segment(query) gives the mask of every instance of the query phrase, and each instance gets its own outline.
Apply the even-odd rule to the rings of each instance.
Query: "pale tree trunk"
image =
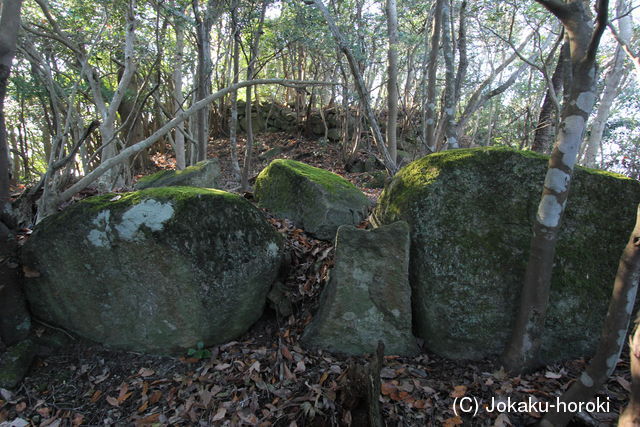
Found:
[[[637,80],[640,81],[640,54],[633,51],[629,45],[629,43],[622,39],[621,39],[619,35],[613,26],[613,25],[609,24],[609,28],[616,41],[620,44],[627,55],[631,60],[634,66],[635,71]]]
[[[588,402],[613,373],[624,345],[632,312],[634,307],[640,276],[640,206],[638,206],[636,223],[621,257],[614,283],[612,295],[596,353],[583,373],[561,397],[560,401],[568,404],[572,402]],[[544,427],[557,427],[566,425],[574,414],[568,411],[557,412],[551,411],[545,415],[540,425]],[[635,356],[632,354],[632,364]],[[632,353],[634,349],[632,344]]]
[[[629,344],[630,356],[631,374],[632,380],[631,385],[630,400],[628,405],[618,420],[618,427],[636,427],[640,426],[640,315],[636,319],[635,331],[630,339]]]
[[[624,66],[625,54],[621,45],[618,45],[614,57],[614,62],[610,70],[605,77],[605,83],[601,98],[598,106],[596,115],[591,124],[591,128],[589,136],[585,144],[584,153],[582,164],[588,167],[596,167],[597,163],[596,159],[608,117],[614,101],[621,89],[621,83],[626,70]],[[625,0],[618,0],[616,7],[619,28],[618,33],[620,39],[627,42],[630,40],[632,32],[632,18]]]
[[[391,159],[395,164],[397,161],[397,129],[398,107],[398,24],[397,14],[396,0],[386,0],[386,9],[389,45],[388,52],[388,74],[387,91],[388,111],[386,135],[387,137],[387,145]]]
[[[540,153],[547,153],[550,149],[553,140],[554,130],[556,130],[556,117],[559,113],[556,106],[558,97],[563,87],[563,71],[565,68],[565,63],[568,59],[569,47],[568,43],[564,43],[558,55],[558,60],[551,79],[551,87],[548,87],[540,111],[532,145],[530,150]]]
[[[597,26],[593,27],[590,14],[582,0],[565,3],[559,0],[536,0],[558,18],[562,23],[570,41],[571,75],[571,85],[566,87],[567,101],[563,106],[562,117],[555,145],[550,158],[542,195],[534,222],[528,263],[522,288],[520,303],[512,333],[503,355],[504,366],[510,371],[517,372],[536,367],[539,363],[538,357],[549,298],[549,292],[557,239],[568,195],[572,174],[589,115],[594,106],[596,83],[596,54],[602,33],[606,27],[608,12],[608,0],[598,0]]]
[[[195,102],[205,99],[211,92],[211,74],[212,68],[210,40],[210,32],[213,24],[214,16],[214,12],[216,4],[215,0],[209,0],[205,12],[200,11],[199,0],[192,0],[192,5],[196,23],[197,56]],[[207,159],[207,150],[209,131],[209,110],[200,110],[195,118],[195,137],[196,141],[195,154],[195,161],[198,162]]]
[[[7,221],[9,224],[10,210],[9,187],[9,153],[4,108],[4,103],[13,59],[15,54],[16,48],[17,33],[20,27],[20,20],[21,0],[5,0],[2,5],[0,20],[0,222]]]
[[[443,133],[447,149],[454,149],[459,148],[458,139],[456,133],[456,125],[455,121],[457,101],[455,97],[456,86],[454,66],[454,54],[451,37],[451,12],[449,3],[445,0],[442,11],[442,42],[443,54],[445,65],[445,81],[443,107],[441,118],[443,121],[441,128]],[[435,142],[437,146],[442,138],[438,135]]]
[[[176,41],[174,59],[173,82],[174,90],[173,103],[174,114],[178,114],[183,108],[183,105],[185,100],[182,91],[182,82],[183,76],[182,69],[184,50],[184,31],[180,17],[176,17],[174,22]],[[183,121],[176,128],[174,142],[175,140],[176,164],[177,170],[183,170],[186,166],[186,162],[185,139],[184,134],[185,130]]]
[[[334,20],[322,0],[309,0],[320,10],[325,18],[333,36],[342,52],[346,56],[354,80],[357,92],[372,132],[374,141],[382,158],[384,164],[390,175],[394,175],[397,170],[397,166],[391,157],[388,151],[373,110],[371,106],[370,96],[359,68],[358,62],[348,46],[346,41],[336,25]]]
[[[432,152],[436,151],[436,90],[437,80],[438,58],[441,34],[443,5],[445,0],[436,0],[434,8],[433,18],[431,26],[431,33],[429,55],[427,67],[427,79],[426,104],[424,107],[424,122],[426,126],[424,137],[425,139],[424,143],[426,149]]]
[[[246,90],[245,119],[246,121],[246,141],[244,161],[241,178],[241,189],[247,192],[250,188],[249,183],[249,177],[252,167],[252,163],[254,139],[252,119],[252,87],[247,85]],[[247,69],[247,80],[254,79],[255,65],[259,55],[259,44],[266,11],[267,1],[263,0],[258,26],[253,35],[250,50],[249,63]]]
[[[455,99],[459,102],[463,85],[465,80],[468,66],[467,44],[466,39],[466,13],[467,1],[463,0],[460,7],[459,16],[459,24],[457,44],[458,48],[459,58],[455,81]]]
[[[238,158],[238,146],[237,139],[238,117],[237,90],[231,93],[231,110],[229,126],[230,140],[231,164],[232,175],[235,180],[240,180],[241,174]],[[231,7],[231,15],[233,38],[232,79],[232,84],[237,84],[239,77],[239,70],[240,50],[241,36],[237,16],[238,1],[236,0]]]

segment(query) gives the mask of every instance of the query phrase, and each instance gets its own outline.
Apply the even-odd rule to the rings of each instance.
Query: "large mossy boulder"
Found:
[[[340,225],[357,225],[367,216],[369,202],[365,195],[347,180],[331,172],[296,161],[285,159],[276,159],[256,177],[255,196],[260,206],[268,209],[276,215],[291,219],[308,232],[323,240],[333,240]]]
[[[234,339],[243,333],[261,316],[270,287],[277,276],[282,256],[283,239],[263,217],[262,213],[242,197],[221,191],[191,187],[168,187],[150,189],[119,195],[107,195],[89,198],[39,223],[23,250],[24,262],[29,273],[25,288],[34,316],[72,331],[83,337],[115,348],[156,353],[169,353],[195,347],[198,342],[211,345]]]
[[[386,354],[412,355],[418,352],[418,346],[412,334],[411,301],[411,291],[408,279],[409,253],[410,240],[408,224],[402,220],[393,224],[369,231],[346,225],[339,227],[336,239],[335,265],[330,274],[330,280],[322,292],[319,309],[313,320],[305,330],[303,341],[307,346],[350,355],[361,355],[375,352],[379,341],[384,342]]]
[[[374,214],[374,223],[385,224],[404,219],[411,225],[411,254],[410,277],[412,288],[415,332],[433,352],[449,357],[476,359],[500,354],[510,333],[517,308],[532,236],[532,224],[540,198],[548,159],[536,154],[501,148],[483,148],[451,151],[430,155],[414,162],[402,169],[384,191]],[[607,308],[619,258],[634,224],[636,207],[640,199],[640,183],[619,175],[578,167],[575,171],[563,224],[560,232],[553,272],[552,286],[541,357],[548,361],[591,355],[595,349]]]
[[[175,186],[187,186],[207,188],[216,188],[218,185],[218,181],[220,174],[220,167],[218,159],[208,159],[200,162],[183,170],[164,170],[141,178],[135,185],[135,190],[140,190],[148,188]]]

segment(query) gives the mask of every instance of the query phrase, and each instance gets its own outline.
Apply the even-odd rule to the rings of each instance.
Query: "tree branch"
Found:
[[[597,12],[596,25],[587,49],[586,58],[587,63],[592,63],[595,61],[595,57],[600,41],[608,22],[608,12],[609,0],[599,0],[597,4]]]

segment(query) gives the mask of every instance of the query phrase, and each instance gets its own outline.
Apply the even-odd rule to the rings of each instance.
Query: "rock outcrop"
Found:
[[[24,264],[31,272],[26,279],[25,290],[34,315],[48,322],[65,328],[83,337],[115,348],[156,353],[169,353],[195,347],[197,342],[212,345],[236,338],[243,333],[260,317],[271,285],[277,276],[282,256],[282,238],[263,217],[262,213],[242,197],[221,191],[191,187],[154,188],[120,195],[107,195],[89,198],[39,223],[23,250]]]
[[[409,252],[409,228],[406,222],[402,221],[370,231],[358,229],[352,226],[342,226],[337,230],[335,264],[330,274],[330,280],[322,292],[319,309],[313,320],[304,332],[303,341],[307,346],[344,354],[359,355],[375,352],[378,341],[384,341],[385,354],[412,355],[419,350],[412,333],[411,292],[408,280]]]
[[[411,227],[411,254],[410,277],[412,288],[415,332],[430,350],[451,358],[479,358],[499,355],[510,333],[527,262],[533,222],[540,198],[548,159],[537,154],[500,148],[456,150],[430,155],[412,163],[399,172],[385,190],[374,213],[374,223],[383,224],[405,219]],[[634,224],[636,207],[640,199],[640,183],[618,175],[596,170],[576,168],[557,248],[542,356],[547,361],[591,355],[595,349],[610,297],[619,258]]]
[[[334,173],[296,161],[284,159],[276,159],[256,177],[255,196],[260,206],[268,209],[276,215],[290,219],[310,233],[323,240],[334,240],[338,226],[345,224],[355,225],[361,222],[367,215],[369,202],[365,195],[348,181]]]
[[[183,170],[164,170],[141,178],[135,185],[135,189],[139,190],[156,187],[179,186],[187,186],[207,188],[216,188],[218,184],[218,179],[220,175],[220,171],[219,160],[215,159],[204,160]]]

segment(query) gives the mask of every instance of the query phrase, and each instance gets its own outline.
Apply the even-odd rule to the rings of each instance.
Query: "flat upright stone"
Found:
[[[358,229],[352,226],[341,226],[338,230],[336,241],[335,265],[330,274],[330,279],[322,293],[318,312],[303,334],[303,343],[308,347],[352,355],[359,355],[375,352],[379,339],[385,343],[385,354],[412,355],[419,350],[412,332],[411,292],[408,279],[409,257],[409,228],[406,222],[400,221],[370,231]]]
[[[220,168],[218,159],[209,159],[200,162],[183,170],[165,170],[144,177],[139,180],[134,187],[137,190],[156,187],[179,186],[186,186],[208,188],[216,188],[218,185],[218,179],[220,175]]]
[[[366,217],[369,205],[367,197],[347,180],[331,172],[289,159],[276,159],[256,177],[255,196],[260,206],[268,209],[276,215],[290,219],[306,231],[323,240],[334,240],[338,226],[346,224],[357,225]]]

